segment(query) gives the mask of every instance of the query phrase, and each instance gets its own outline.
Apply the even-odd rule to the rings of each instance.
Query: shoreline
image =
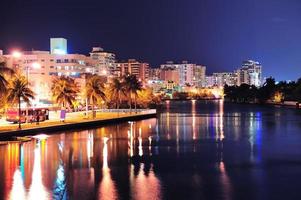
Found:
[[[120,123],[130,121],[136,121],[146,119],[153,118],[157,116],[157,111],[152,111],[154,112],[144,113],[134,113],[131,115],[115,117],[103,119],[95,119],[85,120],[78,122],[60,122],[59,124],[37,127],[25,128],[20,130],[2,131],[0,131],[0,140],[7,139],[14,137],[18,137],[34,135],[45,133],[50,134],[58,131],[67,130],[69,131],[77,129],[94,128],[116,123]]]
[[[277,107],[286,108],[297,109],[301,109],[301,106],[297,107],[296,105],[287,104],[279,103],[256,103],[252,102],[254,103],[250,102],[235,102],[224,100],[225,103],[240,104],[252,105],[263,106],[270,106]]]
[[[237,102],[229,101],[224,99],[218,98],[214,98],[216,99],[169,99],[163,100],[163,102],[170,101],[193,101],[191,100],[200,101],[213,101],[222,100],[226,103],[241,104],[251,105],[266,106],[270,106],[279,107],[288,108],[301,109],[301,103],[298,108],[297,106],[293,104],[277,103],[263,103],[245,102]]]

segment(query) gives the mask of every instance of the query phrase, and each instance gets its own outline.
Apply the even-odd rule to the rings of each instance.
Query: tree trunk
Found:
[[[92,117],[94,120],[95,116],[94,105],[94,101],[93,96],[91,100],[92,102]]]
[[[132,93],[130,91],[130,114],[132,111]]]
[[[119,117],[119,113],[120,99],[120,91],[118,91],[118,95],[117,104],[117,111]]]
[[[88,105],[88,98],[86,98],[86,117],[89,118],[89,114]]]
[[[135,104],[135,113],[137,113],[137,94],[135,92],[134,96]]]
[[[18,99],[19,97],[18,101],[19,107],[19,129],[21,129],[21,98],[19,95]]]

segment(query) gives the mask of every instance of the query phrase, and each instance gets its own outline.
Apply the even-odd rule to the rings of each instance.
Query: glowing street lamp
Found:
[[[33,69],[40,69],[41,67],[40,63],[36,62],[33,62],[35,63],[31,63],[33,64],[31,65]],[[30,68],[28,65],[26,69],[27,71],[26,70],[27,74],[26,77],[27,79],[27,83],[29,80],[29,72]]]
[[[33,62],[31,66],[32,66],[33,69],[40,69],[41,67],[40,63],[36,62]],[[26,71],[26,76],[27,82],[29,85],[29,72],[30,68],[31,67],[27,66]],[[26,120],[28,123],[28,113],[29,115],[28,110],[28,106],[26,106]]]
[[[22,55],[23,54],[19,51],[16,50],[12,52],[12,56],[15,58],[20,58]]]
[[[18,65],[16,61],[16,59],[20,58],[22,55],[22,53],[20,51],[16,50],[15,50],[11,53],[13,60],[13,69],[16,70]]]

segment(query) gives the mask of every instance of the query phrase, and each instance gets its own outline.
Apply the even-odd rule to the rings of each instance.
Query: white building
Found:
[[[218,87],[224,87],[224,85],[233,86],[237,84],[237,74],[232,72],[220,72],[218,73],[213,73],[212,78],[213,84]]]
[[[201,65],[195,65],[193,68],[193,85],[199,87],[204,87],[206,86],[205,82],[206,83],[205,79],[206,73],[206,67]]]
[[[237,85],[246,84],[251,85],[255,85],[256,87],[260,87],[262,83],[262,67],[260,63],[252,60],[247,60],[249,61],[244,61],[241,68],[236,71],[237,75]]]
[[[28,79],[30,86],[35,93],[36,97],[35,101],[44,100],[51,100],[51,95],[50,88],[51,90],[52,81],[54,76],[69,76],[75,78],[79,78],[82,74],[87,73],[94,73],[95,61],[88,57],[84,55],[78,54],[63,54],[62,52],[59,54],[52,54],[48,51],[19,51],[4,55],[6,59],[6,65],[11,68],[24,74],[24,76]]]
[[[108,76],[106,75],[112,76],[117,74],[115,74],[116,70],[116,59],[115,54],[107,52],[106,52],[100,47],[93,47],[92,52],[90,52],[90,57],[94,60],[96,61],[95,69],[95,73],[102,76]]]
[[[171,61],[170,61],[165,64],[162,64],[161,67],[162,70],[174,70],[178,71],[179,77],[179,85],[182,86],[189,85],[193,86],[193,85],[197,86],[201,86],[203,82],[204,84],[205,78],[205,73],[206,67],[190,63],[186,62],[188,61],[184,61],[181,63],[174,63]]]

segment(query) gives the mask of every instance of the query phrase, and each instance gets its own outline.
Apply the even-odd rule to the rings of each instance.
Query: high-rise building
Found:
[[[215,85],[215,81],[213,76],[206,76],[205,79],[205,87],[208,88],[216,86]]]
[[[149,68],[149,79],[152,80],[160,80],[161,69],[159,68]]]
[[[217,73],[213,73],[212,78],[214,86],[221,87],[222,87],[227,84],[228,86],[232,86],[237,84],[237,74],[232,72],[221,72]]]
[[[179,70],[178,70],[171,68],[163,68],[162,70],[161,68],[160,79],[166,82],[172,82],[178,85],[180,82],[180,77]]]
[[[67,54],[67,40],[64,38],[51,38],[50,41],[50,52],[51,54],[55,54],[62,55]]]
[[[114,76],[116,71],[116,61],[115,54],[107,52],[106,52],[100,47],[93,47],[92,52],[90,52],[90,57],[94,60],[96,61],[95,69],[95,73],[102,76]]]
[[[255,87],[260,87],[262,83],[262,67],[260,63],[252,60],[247,60],[242,63],[242,67],[236,71],[237,75],[237,85],[245,84],[252,85],[257,86]]]
[[[179,76],[179,85],[182,86],[188,85],[195,86],[200,86],[200,88],[205,81],[205,75],[206,67],[204,66],[193,64],[186,61],[184,61],[181,63],[174,63],[171,61],[161,65],[161,69],[164,70],[174,70],[178,72]]]
[[[195,65],[193,68],[193,85],[199,87],[205,87],[205,81],[206,71],[206,67],[201,65]]]
[[[129,59],[128,61],[122,62],[118,62],[116,65],[116,73],[118,76],[122,76],[127,74],[131,74],[136,76],[139,80],[144,82],[148,80],[149,76],[149,64],[147,63],[140,62],[134,59]]]

